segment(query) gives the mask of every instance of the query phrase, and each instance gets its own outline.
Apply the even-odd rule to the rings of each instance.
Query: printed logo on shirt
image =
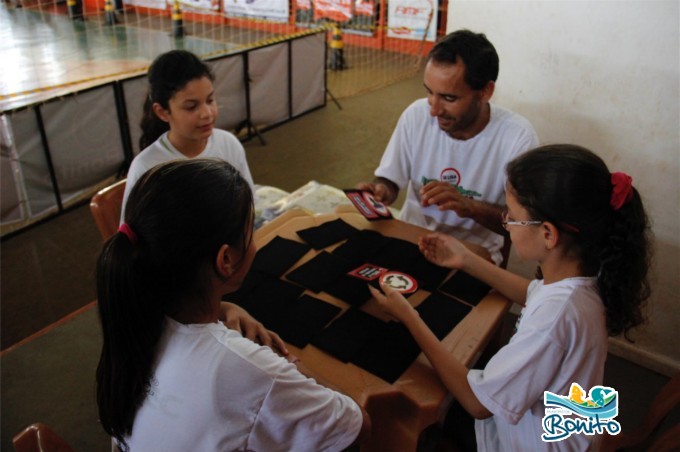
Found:
[[[469,190],[458,184],[455,184],[448,181],[442,179],[443,182],[446,182],[455,187],[461,195],[470,198],[481,197],[482,194],[474,190]],[[421,179],[421,182],[423,186],[430,182],[438,182],[439,180],[423,176]],[[443,177],[444,172],[442,172]],[[457,177],[460,179],[460,176]],[[446,171],[448,170],[443,170]]]
[[[603,386],[595,386],[591,388],[586,398],[586,392],[579,384],[574,382],[571,386],[569,396],[564,396],[555,394],[549,391],[544,391],[545,415],[542,420],[542,426],[545,433],[541,437],[544,442],[557,442],[568,438],[573,434],[598,435],[606,432],[611,435],[616,435],[622,430],[619,422],[613,419],[618,415],[618,392],[612,388]]]
[[[446,182],[451,185],[458,186],[461,181],[461,177],[459,171],[454,168],[446,168],[441,172],[440,179],[442,182]]]

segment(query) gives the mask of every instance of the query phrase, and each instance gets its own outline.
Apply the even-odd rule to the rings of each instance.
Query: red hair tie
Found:
[[[127,223],[122,223],[117,231],[125,235],[132,244],[132,245],[136,245],[137,241],[137,236],[132,229]]]
[[[611,195],[610,204],[613,210],[619,210],[623,205],[631,200],[633,196],[632,183],[632,177],[623,172],[616,172],[611,174],[612,191]]]

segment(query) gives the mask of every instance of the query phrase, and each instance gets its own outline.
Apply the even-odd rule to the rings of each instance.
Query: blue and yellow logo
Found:
[[[611,435],[617,435],[621,430],[621,425],[614,419],[618,414],[618,392],[612,388],[603,386],[595,386],[591,388],[586,398],[586,391],[577,383],[572,383],[569,396],[558,395],[548,391],[544,391],[544,404],[546,408],[542,422],[544,433],[541,439],[546,442],[552,442],[564,440],[573,434],[583,434],[590,435],[601,434],[605,431]]]

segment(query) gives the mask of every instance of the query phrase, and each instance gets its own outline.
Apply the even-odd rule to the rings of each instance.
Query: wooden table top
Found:
[[[310,344],[302,349],[289,345],[290,351],[322,378],[353,398],[370,413],[373,423],[373,434],[370,443],[362,446],[362,450],[410,450],[414,450],[420,432],[439,418],[441,409],[446,405],[448,392],[435,373],[427,358],[421,353],[413,364],[392,384],[351,363],[345,363]],[[351,206],[340,206],[335,214],[314,215],[302,210],[290,210],[256,231],[254,237],[258,249],[277,236],[301,242],[295,231],[320,225],[326,222],[339,218],[359,229],[372,229],[386,236],[417,242],[418,237],[430,231],[398,220],[368,221]],[[443,342],[452,355],[468,367],[474,364],[492,337],[510,306],[510,301],[493,290],[444,338]],[[372,297],[360,309],[382,320],[388,320]],[[344,309],[350,305],[323,292],[309,294]],[[422,302],[431,292],[420,290],[408,299],[414,307]],[[316,255],[320,251],[310,250],[289,272]],[[475,251],[484,254],[486,250],[470,245]],[[337,244],[326,249],[330,252]]]

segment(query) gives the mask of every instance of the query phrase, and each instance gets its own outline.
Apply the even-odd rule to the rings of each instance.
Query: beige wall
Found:
[[[610,351],[666,374],[680,370],[680,62],[679,1],[449,1],[448,31],[463,28],[486,33],[498,50],[500,57],[500,73],[493,101],[525,115],[534,124],[542,143],[569,142],[584,145],[601,155],[613,171],[624,171],[632,175],[635,185],[641,193],[651,219],[655,236],[655,261],[652,271],[654,293],[648,307],[649,323],[634,332],[635,345],[618,338],[610,340]],[[534,269],[513,259],[511,268],[530,276]]]

